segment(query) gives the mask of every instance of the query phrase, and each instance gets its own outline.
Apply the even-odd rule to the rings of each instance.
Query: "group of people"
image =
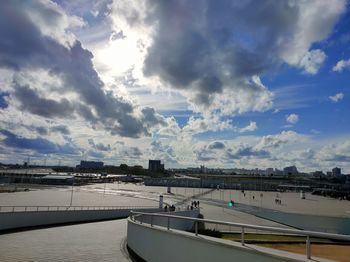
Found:
[[[191,206],[188,206],[187,208],[189,211],[189,209],[193,210],[195,208],[199,208],[199,201],[192,201],[191,204]]]
[[[275,204],[277,204],[281,205],[281,199],[276,198],[275,200]]]
[[[164,211],[166,212],[171,211],[169,212],[175,211],[176,207],[173,205],[169,206],[169,209],[167,204],[166,206],[165,204]]]

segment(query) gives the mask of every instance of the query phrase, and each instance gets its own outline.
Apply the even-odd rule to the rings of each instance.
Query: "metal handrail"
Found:
[[[21,206],[17,205],[19,206],[0,206],[0,213],[11,212],[23,212],[44,211],[72,211],[93,210],[112,210],[131,209],[154,208],[156,208],[157,207],[151,206],[68,206],[47,206],[43,205],[37,206]]]
[[[293,229],[273,227],[267,226],[262,226],[249,224],[237,223],[216,220],[197,218],[180,216],[174,215],[155,213],[147,213],[143,212],[131,211],[130,217],[134,222],[136,217],[141,217],[143,222],[143,216],[160,217],[168,218],[168,220],[172,218],[175,219],[179,219],[193,221],[195,222],[195,235],[198,235],[198,223],[203,222],[221,225],[225,225],[237,227],[241,227],[241,244],[244,245],[245,228],[258,230],[265,231],[284,233],[305,236],[306,238],[306,255],[309,260],[311,257],[311,242],[310,237],[322,238],[340,240],[346,241],[350,241],[350,235],[335,234],[331,233],[318,232],[314,231]],[[167,228],[169,231],[169,220]]]

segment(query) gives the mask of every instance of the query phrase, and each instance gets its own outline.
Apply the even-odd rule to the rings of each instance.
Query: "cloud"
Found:
[[[165,163],[170,164],[168,163],[177,164],[177,154],[174,149],[170,144],[165,144],[160,141],[157,141],[155,140],[151,142],[151,146],[150,149],[152,157],[153,157],[157,159],[162,159]]]
[[[342,60],[338,61],[336,65],[331,69],[336,72],[341,72],[345,69],[350,68],[350,59],[346,60]]]
[[[202,1],[194,3],[186,1],[136,1],[131,5],[126,1],[115,1],[112,8],[114,26],[123,32],[127,38],[137,33],[144,34],[140,37],[146,47],[142,66],[144,75],[165,87],[177,90],[186,96],[196,112],[215,112],[225,115],[229,115],[251,111],[266,111],[272,107],[273,94],[260,82],[260,76],[277,69],[283,62],[299,68],[310,74],[316,74],[326,57],[325,53],[319,49],[311,49],[313,44],[326,39],[340,16],[346,9],[346,1],[298,1],[294,2],[282,1],[277,3],[273,1],[245,1],[239,4],[224,0],[219,2],[209,1]]]
[[[72,155],[76,155],[80,153],[80,151],[70,143],[62,144],[56,144],[48,140],[39,137],[37,138],[28,138],[20,137],[13,133],[9,131],[5,130],[0,130],[0,132],[5,138],[0,142],[7,147],[24,150],[31,150],[41,154],[51,154]]]
[[[64,98],[59,101],[39,97],[35,90],[30,89],[29,86],[22,86],[16,83],[14,85],[14,96],[20,103],[20,107],[22,110],[26,110],[33,114],[49,118],[60,117],[71,117],[73,112],[74,112],[74,108],[70,101]]]
[[[196,158],[198,161],[202,161],[206,162],[209,161],[216,160],[216,156],[215,155],[212,151],[204,149],[199,149],[201,150],[195,150],[194,152],[196,156]]]
[[[8,106],[7,98],[9,95],[9,93],[4,92],[0,92],[0,110],[3,109],[7,108]]]
[[[350,162],[350,151],[349,153],[350,140],[346,140],[340,143],[332,143],[323,147],[317,152],[316,157],[318,159],[322,161],[339,162]]]
[[[239,129],[239,133],[240,132],[243,133],[241,132],[255,131],[257,129],[257,125],[256,122],[250,121],[249,125],[248,125],[245,127]]]
[[[92,61],[93,56],[91,52],[83,48],[80,42],[72,38],[69,29],[73,20],[77,23],[79,19],[67,16],[58,5],[44,1],[39,1],[34,4],[27,2],[12,2],[0,4],[0,33],[1,37],[0,44],[0,68],[7,68],[15,72],[13,84],[13,94],[19,104],[20,109],[47,118],[68,118],[81,117],[94,126],[98,125],[111,133],[129,137],[139,137],[145,135],[150,135],[149,129],[162,122],[159,115],[150,108],[142,109],[136,108],[133,104],[110,91],[105,91],[104,84],[95,70]],[[60,80],[55,88],[48,83],[43,83],[41,88],[39,76],[31,82],[30,78],[36,77],[36,70],[47,71],[49,76],[54,76]]]
[[[215,141],[213,142],[208,145],[208,149],[211,150],[220,149],[218,150],[223,149],[225,148],[225,144],[219,141]]]
[[[270,153],[268,151],[254,148],[252,146],[244,144],[242,146],[242,144],[234,148],[230,148],[226,151],[226,155],[227,159],[240,159],[245,157],[262,158],[266,158],[270,157]]]
[[[327,56],[326,55],[322,50],[318,49],[314,50],[312,50],[306,53],[300,61],[299,65],[304,68],[304,72],[313,75],[315,75],[318,71],[320,67],[323,63]]]
[[[297,133],[293,131],[283,131],[279,134],[273,135],[267,135],[262,137],[255,147],[255,148],[260,149],[275,149],[279,148],[283,145],[296,142],[305,140],[306,137]]]
[[[299,120],[299,116],[296,114],[291,114],[286,116],[286,121],[291,124],[296,124]]]
[[[63,135],[69,135],[70,133],[70,132],[67,126],[63,125],[56,125],[58,126],[53,126],[50,130],[53,132],[57,132],[62,134]]]
[[[110,144],[105,145],[102,143],[98,143],[96,144],[92,138],[90,139],[88,139],[88,141],[89,145],[90,145],[95,149],[99,151],[111,151],[111,147]]]
[[[329,96],[329,98],[332,102],[336,103],[344,98],[344,94],[342,93],[338,93],[333,96]]]
[[[143,154],[141,150],[137,147],[130,147],[123,150],[123,155],[132,159],[139,159]]]

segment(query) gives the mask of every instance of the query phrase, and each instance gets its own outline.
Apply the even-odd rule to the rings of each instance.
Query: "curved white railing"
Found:
[[[198,223],[202,222],[220,225],[225,225],[230,226],[237,227],[241,228],[241,244],[244,245],[245,229],[254,229],[264,231],[284,233],[302,236],[306,236],[306,255],[309,260],[311,257],[311,242],[310,237],[329,239],[348,241],[350,242],[350,235],[346,235],[327,233],[312,231],[300,230],[294,229],[263,226],[249,224],[237,223],[222,221],[189,217],[187,217],[172,215],[156,213],[150,213],[131,211],[130,217],[134,222],[138,221],[141,225],[144,221],[144,217],[150,217],[150,223],[153,227],[153,217],[162,217],[167,218],[167,229],[170,230],[170,219],[177,219],[193,221],[195,224],[195,235],[198,235]]]
[[[18,212],[49,211],[67,211],[98,210],[111,210],[132,209],[154,208],[154,206],[28,206],[21,206],[17,205],[19,206],[0,206],[0,213],[3,212]]]

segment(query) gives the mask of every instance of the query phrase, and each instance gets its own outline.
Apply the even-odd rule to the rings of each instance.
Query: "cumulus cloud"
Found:
[[[305,73],[312,74],[310,75],[315,75],[318,71],[320,67],[323,63],[326,58],[326,57],[325,53],[321,50],[319,49],[315,49],[317,50],[312,50],[308,52],[304,55],[300,61],[299,65],[304,68]]]
[[[344,98],[344,94],[342,93],[338,93],[333,96],[329,96],[329,98],[332,102],[336,103]]]
[[[320,149],[315,157],[322,161],[341,162],[350,162],[350,151],[349,153],[350,140],[346,140],[341,143],[333,143],[325,146]]]
[[[186,1],[134,1],[132,5],[125,1],[114,1],[113,9],[115,27],[123,27],[126,38],[136,32],[146,35],[143,39],[146,53],[143,65],[143,72],[146,77],[157,79],[165,86],[175,89],[187,96],[195,111],[204,112],[208,110],[227,115],[252,111],[264,111],[272,107],[273,94],[260,82],[260,76],[284,63],[303,69],[306,73],[316,74],[326,57],[325,53],[319,49],[310,50],[313,43],[324,40],[328,35],[341,14],[345,11],[346,1],[328,1],[266,1],[262,2],[246,1],[238,4],[231,1],[202,1],[193,3]]]
[[[283,145],[296,142],[305,140],[305,136],[299,134],[293,131],[282,131],[280,134],[263,136],[260,140],[255,147],[258,149],[274,149],[279,148]]]
[[[296,124],[299,120],[299,116],[296,114],[291,114],[286,116],[286,121],[291,124]]]
[[[155,140],[151,142],[151,146],[150,149],[152,157],[159,159],[162,159],[164,162],[169,163],[173,163],[171,164],[177,163],[177,155],[173,147],[169,144],[165,144],[160,141],[155,141]]]
[[[345,69],[350,68],[350,59],[346,60],[342,60],[338,61],[336,65],[331,69],[336,72],[341,72]]]
[[[249,125],[248,125],[245,127],[239,129],[239,132],[243,132],[254,131],[257,129],[257,125],[256,122],[250,121]]]
[[[93,125],[98,125],[113,134],[131,137],[137,137],[150,134],[149,129],[156,125],[165,123],[157,113],[150,108],[138,109],[131,103],[109,91],[105,91],[104,84],[95,70],[92,61],[93,56],[91,52],[83,48],[80,42],[72,38],[68,28],[74,20],[79,25],[79,19],[67,16],[58,5],[45,1],[30,2],[20,1],[13,1],[0,4],[0,68],[8,68],[15,72],[13,83],[13,95],[21,110],[26,110],[33,114],[48,118],[73,118],[78,115]],[[35,70],[46,70],[49,75],[59,77],[58,89],[50,87],[50,83],[46,83],[46,88],[37,89],[36,84],[30,83],[28,75],[35,76]],[[50,88],[55,93],[55,97],[48,97]]]

